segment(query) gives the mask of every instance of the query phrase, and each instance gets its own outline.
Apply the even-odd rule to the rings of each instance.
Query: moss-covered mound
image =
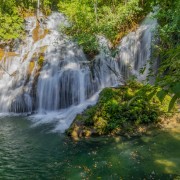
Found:
[[[158,117],[168,111],[168,107],[171,97],[167,95],[161,103],[158,97],[154,96],[152,98],[153,87],[149,85],[143,85],[134,81],[127,83],[127,85],[116,88],[105,88],[100,94],[98,102],[95,106],[89,108],[84,112],[76,117],[75,121],[67,131],[67,134],[71,136],[76,138],[81,137],[87,137],[93,135],[121,134],[127,133],[128,132],[132,132],[136,129],[140,127],[140,125],[148,125],[154,123],[158,121]]]

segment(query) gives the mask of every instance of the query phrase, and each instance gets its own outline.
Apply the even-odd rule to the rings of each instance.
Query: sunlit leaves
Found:
[[[134,25],[138,23],[141,18],[147,13],[147,8],[142,9],[148,3],[142,4],[140,0],[120,1],[108,0],[110,1],[100,0],[86,0],[82,1],[76,0],[73,1],[65,0],[63,1],[59,1],[58,7],[60,12],[64,13],[68,18],[72,25],[72,27],[66,29],[66,33],[71,36],[78,41],[79,44],[83,47],[85,51],[92,51],[97,50],[97,44],[96,35],[102,35],[109,39],[114,45],[119,39],[119,33],[124,34],[128,32]],[[87,38],[90,38],[90,42],[89,40],[87,44]]]
[[[17,15],[19,14],[14,14],[11,16],[7,14],[1,14],[0,12],[0,39],[1,39],[5,40],[18,38],[22,32],[23,28],[23,19],[19,16]]]
[[[156,85],[161,87],[163,89],[162,92],[159,92],[158,96],[161,100],[167,91],[170,96],[171,94],[172,99],[169,105],[169,111],[171,111],[175,103],[180,97],[180,70],[179,72],[180,66],[180,16],[179,11],[180,5],[180,1],[176,0],[172,1],[162,0],[156,0],[156,4],[158,5],[159,9],[157,14],[156,17],[158,19],[159,25],[158,30],[158,34],[160,41],[156,50],[159,54],[160,60],[160,65],[156,79]]]

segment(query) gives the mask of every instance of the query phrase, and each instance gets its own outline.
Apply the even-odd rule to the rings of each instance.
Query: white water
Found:
[[[144,22],[135,33],[133,32],[123,38],[117,50],[117,55],[113,58],[107,44],[108,44],[107,40],[103,37],[99,37],[100,49],[100,53],[93,62],[89,62],[80,48],[66,36],[59,31],[61,26],[68,25],[68,23],[63,15],[58,13],[54,13],[41,23],[40,21],[38,32],[42,34],[47,28],[50,32],[40,39],[36,40],[33,39],[33,32],[37,25],[37,20],[35,17],[29,18],[26,21],[27,38],[19,46],[16,50],[18,56],[12,57],[3,57],[2,61],[0,61],[1,65],[8,73],[1,70],[0,83],[0,112],[6,113],[11,112],[26,112],[30,113],[34,111],[37,113],[29,118],[33,120],[35,126],[44,123],[50,123],[54,122],[54,131],[60,131],[62,132],[69,127],[76,115],[81,112],[90,105],[95,104],[98,97],[98,93],[102,88],[116,85],[123,79],[127,78],[132,74],[136,75],[139,80],[144,80],[148,71],[147,67],[143,75],[138,74],[140,69],[145,66],[151,54],[151,48],[152,32],[156,24],[155,21]],[[44,59],[44,63],[42,69],[38,66],[38,60],[43,53]],[[30,71],[30,66],[32,70]]]
[[[146,79],[150,65],[149,66],[149,61],[151,57],[151,49],[153,37],[154,32],[156,28],[157,22],[155,19],[151,19],[151,13],[143,22],[137,30],[137,31],[129,33],[126,37],[123,38],[117,52],[118,52],[117,58],[119,62],[119,69],[122,74],[124,77],[128,77],[130,75],[135,75],[139,81],[142,81]],[[139,72],[142,67],[144,69],[144,73],[142,74]],[[127,66],[128,68],[130,70],[127,70]]]

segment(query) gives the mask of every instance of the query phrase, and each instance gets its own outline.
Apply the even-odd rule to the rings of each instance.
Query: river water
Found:
[[[172,131],[171,129],[164,131],[158,131],[154,130],[151,134],[141,137],[127,139],[122,137],[105,137],[85,139],[75,142],[63,134],[53,133],[51,131],[53,124],[45,124],[34,127],[32,122],[27,117],[19,116],[0,117],[0,179],[74,179],[128,179],[179,179],[180,177],[180,155],[179,151],[180,147],[180,129],[176,128]]]

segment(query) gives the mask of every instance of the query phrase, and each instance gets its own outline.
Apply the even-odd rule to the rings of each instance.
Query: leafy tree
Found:
[[[58,8],[59,6],[59,11],[64,13],[69,19],[72,25],[70,28],[65,29],[65,32],[73,37],[84,49],[86,53],[97,53],[98,45],[96,35],[102,35],[109,39],[115,46],[119,42],[120,38],[124,35],[131,29],[137,27],[137,25],[142,19],[151,9],[151,0],[147,1],[150,3],[143,3],[143,1],[137,0],[131,0],[127,1],[123,0],[86,0],[82,1],[76,0],[72,1],[68,0],[59,1]]]
[[[172,98],[172,99],[169,105],[169,111],[172,109],[175,103],[180,97],[180,71],[179,73],[180,65],[180,43],[179,45],[180,39],[180,16],[179,12],[180,6],[180,1],[176,0],[160,0],[156,0],[156,5],[159,5],[159,9],[157,13],[156,17],[158,20],[159,25],[158,30],[158,34],[160,41],[157,47],[156,51],[156,55],[158,55],[160,60],[160,65],[159,67],[155,85],[164,88],[160,91],[153,91],[159,94],[159,98],[162,99],[168,94],[171,94]]]
[[[15,0],[11,0],[5,1],[1,0],[0,11],[0,39],[6,40],[13,39],[17,38],[22,31],[23,27],[23,21],[22,17],[19,16],[18,9],[16,6],[16,4]]]

